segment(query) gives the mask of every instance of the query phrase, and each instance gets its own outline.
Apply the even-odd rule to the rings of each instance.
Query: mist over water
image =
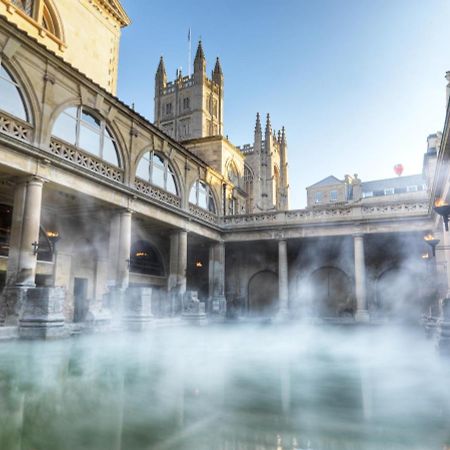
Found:
[[[431,341],[426,341],[420,332],[395,328],[315,327],[293,322],[289,325],[243,325],[201,328],[162,328],[143,334],[88,336],[57,342],[14,342],[0,345],[0,449],[62,450],[87,449],[206,449],[290,450],[309,449],[440,450],[450,443],[450,363],[435,352]]]

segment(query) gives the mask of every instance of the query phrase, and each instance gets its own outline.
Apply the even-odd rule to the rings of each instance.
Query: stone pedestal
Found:
[[[437,323],[437,343],[440,353],[450,356],[450,298],[445,298],[441,300],[441,316]]]
[[[2,294],[0,302],[0,325],[11,326],[18,325],[19,320],[20,312],[25,301],[27,291],[31,288],[28,287],[5,287]]]
[[[39,288],[31,288],[26,291],[20,313],[19,322],[19,336],[26,339],[47,338],[62,337],[68,334],[64,327],[64,318],[63,309],[65,297],[65,292],[63,287],[41,287]]]
[[[132,331],[140,331],[148,329],[153,319],[153,316],[151,311],[152,289],[150,288],[129,287],[124,293],[123,300],[123,311],[122,320],[126,329]]]
[[[355,276],[355,290],[357,306],[357,310],[355,314],[355,320],[359,322],[368,322],[370,319],[369,313],[367,308],[366,293],[366,281],[365,266],[364,243],[363,235],[354,235],[354,254]]]
[[[182,319],[196,325],[201,325],[206,324],[207,320],[205,310],[205,304],[199,301],[197,291],[187,291],[184,296],[183,300]]]

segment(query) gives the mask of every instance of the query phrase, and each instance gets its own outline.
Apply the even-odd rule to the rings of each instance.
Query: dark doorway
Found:
[[[248,287],[248,305],[249,315],[256,316],[269,317],[275,315],[278,310],[278,278],[276,274],[270,271],[263,271],[256,274],[250,279]]]
[[[348,276],[342,271],[334,267],[322,267],[311,274],[310,283],[313,288],[313,299],[312,304],[317,316],[322,317],[336,317],[344,315],[353,315],[354,304],[352,292],[352,285]]]
[[[88,309],[87,290],[88,280],[84,278],[74,278],[74,322],[81,322],[85,320]]]

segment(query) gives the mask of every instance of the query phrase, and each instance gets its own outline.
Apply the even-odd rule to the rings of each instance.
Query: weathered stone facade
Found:
[[[4,323],[12,323],[20,313],[10,292],[28,292],[38,287],[60,287],[64,293],[62,311],[66,322],[84,322],[107,316],[117,298],[127,301],[137,327],[162,317],[183,315],[187,290],[203,321],[203,302],[206,314],[218,317],[261,316],[354,318],[365,321],[371,318],[417,318],[433,301],[423,281],[432,266],[421,258],[425,247],[423,235],[439,228],[438,218],[432,213],[429,190],[320,205],[302,210],[289,210],[286,132],[274,133],[268,116],[263,137],[259,114],[256,123],[253,146],[236,147],[223,136],[223,75],[218,61],[211,80],[206,79],[203,49],[198,51],[192,80],[182,78],[168,86],[162,62],[158,68],[155,125],[149,122],[110,93],[115,89],[89,79],[90,73],[74,60],[70,66],[61,56],[17,28],[17,19],[0,18],[0,52],[2,72],[0,78],[20,112],[0,100],[0,282],[5,289],[1,309]],[[188,115],[193,124],[188,139],[171,137],[162,130],[170,119],[158,116],[174,94],[181,100],[192,98],[183,114],[171,113],[175,131]],[[204,102],[207,93],[196,94],[196,78],[201,75],[203,87],[210,85],[217,96],[217,117],[208,126]],[[432,195],[449,196],[442,153],[447,154],[447,131],[437,163],[439,177],[434,182]],[[120,7],[117,1],[84,4],[93,10],[104,4]],[[438,252],[436,275],[442,275],[442,252]],[[203,107],[196,111],[196,95],[201,97]],[[1,6],[12,2],[0,0]],[[20,13],[11,7],[12,15]],[[432,166],[427,175],[432,178]]]

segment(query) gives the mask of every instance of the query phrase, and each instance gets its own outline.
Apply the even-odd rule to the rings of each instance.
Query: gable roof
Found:
[[[339,179],[332,175],[329,176],[314,184],[306,188],[308,189],[312,187],[316,187],[323,186],[331,185],[342,184],[343,182],[343,180],[339,180]]]

